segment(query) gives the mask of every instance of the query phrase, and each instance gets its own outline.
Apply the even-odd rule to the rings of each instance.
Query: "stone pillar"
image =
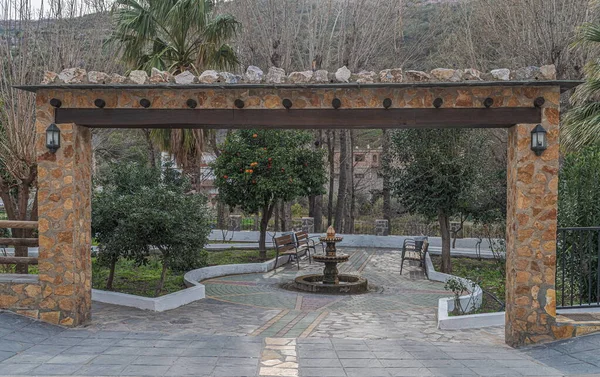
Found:
[[[377,219],[379,220],[375,220],[375,234],[378,236],[388,236],[389,234],[389,224],[388,220],[382,219]]]
[[[314,218],[312,217],[302,217],[301,222],[302,220],[302,231],[305,232],[310,233],[314,233]]]
[[[240,215],[230,215],[229,218],[229,225],[228,230],[231,231],[241,231],[242,220],[242,216]]]
[[[61,146],[56,153],[50,153],[45,145],[45,130],[53,120],[53,110],[48,104],[48,99],[42,95],[38,95],[38,102],[36,126],[37,138],[36,144],[38,167],[39,263],[39,279],[42,286],[42,300],[40,304],[40,319],[66,326],[79,326],[91,320],[91,135],[90,129],[72,124],[57,124],[61,132]]]
[[[509,130],[508,145],[508,156],[506,262],[506,320],[505,337],[506,343],[514,347],[535,343],[550,341],[571,335],[561,335],[561,329],[556,326],[555,278],[556,264],[556,244],[559,153],[559,121],[558,88],[555,92],[545,92],[546,102],[543,108],[542,125],[547,131],[548,149],[539,157],[530,149],[531,131],[536,124],[523,124],[514,126]]]

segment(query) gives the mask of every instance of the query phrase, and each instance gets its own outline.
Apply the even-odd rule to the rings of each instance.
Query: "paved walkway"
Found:
[[[541,347],[514,350],[503,344],[503,328],[462,331],[441,331],[436,328],[435,307],[438,297],[448,296],[441,284],[425,280],[418,266],[406,266],[403,275],[399,275],[398,257],[387,250],[344,249],[352,258],[340,268],[348,273],[361,272],[374,287],[368,294],[349,296],[315,295],[286,289],[286,283],[299,273],[291,264],[270,273],[226,277],[206,281],[209,298],[165,313],[156,313],[103,304],[94,303],[92,324],[84,329],[68,330],[7,313],[0,313],[0,375],[187,376],[494,376],[555,376],[600,373],[600,334]],[[301,274],[320,268],[303,262]]]

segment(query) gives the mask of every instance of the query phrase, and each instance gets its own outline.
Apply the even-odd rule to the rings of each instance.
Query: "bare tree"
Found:
[[[572,43],[577,33],[578,26],[597,17],[598,11],[596,2],[587,0],[473,0],[446,5],[445,33],[446,37],[441,45],[437,59],[449,65],[467,66],[485,70],[501,67],[516,68],[533,65],[555,64],[557,68],[557,75],[562,78],[578,78],[582,76],[582,69],[587,58],[585,51],[581,49],[572,49]]]
[[[37,220],[37,199],[36,195],[37,169],[35,150],[35,97],[31,94],[15,89],[13,85],[39,83],[45,70],[59,71],[66,67],[105,68],[115,60],[114,54],[102,52],[102,35],[110,28],[105,15],[85,16],[91,9],[74,1],[51,0],[43,5],[41,9],[34,11],[30,0],[17,1],[3,0],[0,4],[0,26],[5,32],[0,38],[0,71],[4,72],[0,80],[0,196],[3,200],[8,218],[12,220]],[[13,237],[31,237],[31,230],[12,229]],[[27,256],[27,247],[16,247],[15,256]],[[27,265],[17,265],[17,273],[27,273]]]

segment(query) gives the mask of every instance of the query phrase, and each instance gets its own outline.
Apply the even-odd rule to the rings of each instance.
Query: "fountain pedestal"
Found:
[[[359,293],[368,291],[368,284],[367,280],[357,275],[339,274],[337,267],[338,263],[348,262],[349,256],[345,254],[338,254],[336,248],[336,243],[342,241],[342,237],[336,237],[333,228],[329,226],[326,237],[321,237],[320,241],[327,244],[324,255],[314,255],[313,260],[317,262],[324,263],[325,266],[322,275],[316,274],[300,276],[295,279],[295,286],[299,289],[312,292],[331,293]]]

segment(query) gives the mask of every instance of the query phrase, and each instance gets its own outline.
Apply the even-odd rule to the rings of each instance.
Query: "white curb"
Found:
[[[276,260],[274,259],[261,263],[237,264],[205,267],[187,272],[184,276],[184,283],[188,288],[166,295],[160,297],[152,298],[116,292],[92,289],[92,297],[93,301],[159,312],[170,310],[205,298],[205,286],[199,281],[229,275],[267,272],[273,269]],[[290,256],[280,256],[278,265],[282,265],[289,262]]]

